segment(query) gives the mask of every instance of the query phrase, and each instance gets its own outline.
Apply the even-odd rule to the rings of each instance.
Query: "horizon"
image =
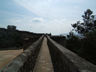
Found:
[[[93,1],[87,0],[54,0],[56,1],[52,0],[28,0],[30,1],[26,0],[1,0],[0,3],[0,27],[6,28],[8,24],[9,25],[14,25],[18,28],[16,29],[27,31],[39,33],[50,33],[54,35],[54,34],[56,35],[65,34],[71,31],[72,29],[72,28],[71,24],[76,23],[76,21],[82,20],[82,17],[81,16],[85,13],[83,12],[87,10],[85,9],[90,9],[92,10],[94,15],[96,15],[96,0],[91,0]]]

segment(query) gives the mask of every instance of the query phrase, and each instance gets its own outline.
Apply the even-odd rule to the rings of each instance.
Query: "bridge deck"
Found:
[[[54,72],[52,63],[51,58],[48,47],[47,42],[47,38],[44,38],[41,48],[41,49],[38,56],[36,64],[34,70],[34,72]]]

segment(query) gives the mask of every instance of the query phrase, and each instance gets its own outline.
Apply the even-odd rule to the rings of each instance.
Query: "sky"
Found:
[[[71,31],[72,29],[72,28],[71,24],[75,23],[79,20],[82,20],[82,15],[86,9],[91,9],[94,13],[96,16],[96,0],[0,0],[0,27],[2,27],[6,28],[8,24],[9,25],[14,25],[18,28],[16,29],[27,31],[39,33],[50,33],[58,35],[61,34],[65,34]]]

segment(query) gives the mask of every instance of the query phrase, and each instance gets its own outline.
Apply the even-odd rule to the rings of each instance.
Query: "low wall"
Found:
[[[50,38],[57,42],[58,43],[64,46],[65,48],[66,44],[66,37],[64,36],[51,36]]]
[[[49,37],[47,37],[48,39],[48,44],[52,59],[54,70],[54,72],[96,72],[96,66],[89,62],[80,57],[74,53],[67,49],[62,46],[54,41]]]
[[[29,47],[28,49],[27,49],[22,53],[14,59],[8,64],[3,68],[0,70],[0,72],[32,72],[34,68],[36,60],[37,57],[42,43],[43,37],[43,36],[39,38],[40,39],[35,42],[30,46]]]

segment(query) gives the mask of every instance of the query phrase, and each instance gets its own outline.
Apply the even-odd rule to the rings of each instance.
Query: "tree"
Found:
[[[94,15],[91,15],[94,13],[89,9],[87,9],[84,13],[84,15],[82,15],[83,19],[83,22],[82,23],[79,21],[76,22],[78,23],[72,24],[72,26],[76,32],[81,33],[79,34],[85,35],[85,34],[90,32],[94,30],[95,28],[96,30],[96,22],[95,24],[96,21],[94,19]]]
[[[82,45],[80,46],[79,50],[74,49],[74,51],[76,51],[78,55],[79,54],[81,56],[95,64],[96,64],[96,44],[95,43],[96,43],[96,20],[95,20],[95,15],[93,15],[93,12],[90,9],[88,9],[84,12],[84,15],[81,16],[83,17],[83,22],[77,21],[77,23],[74,24],[72,24],[72,26],[74,28],[75,31],[84,36],[84,38],[82,38],[81,40],[79,40],[80,42],[79,42],[79,45]],[[76,40],[74,42],[71,42],[71,43],[75,43],[75,44],[73,44],[73,47],[74,47],[74,45],[78,42]],[[72,39],[74,39],[74,37],[71,36],[69,33],[70,36],[72,37]],[[75,42],[76,41],[76,43]],[[76,47],[76,46],[75,46]],[[79,47],[79,46],[78,46]]]
[[[80,40],[78,36],[74,35],[74,34],[71,30],[71,33],[70,31],[68,36],[67,34],[67,38],[66,43],[67,41],[66,46],[67,48],[77,53],[81,47],[81,45]]]

